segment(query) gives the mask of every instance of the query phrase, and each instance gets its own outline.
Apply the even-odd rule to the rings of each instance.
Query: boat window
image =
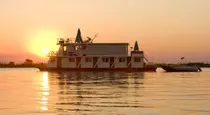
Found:
[[[74,52],[68,52],[68,56],[76,56],[78,55]]]
[[[67,50],[67,46],[64,46],[64,52],[68,51]]]
[[[92,58],[88,57],[84,59],[86,60],[84,61],[88,62],[92,62]]]
[[[76,51],[81,50],[86,50],[87,47],[86,44],[79,44],[81,45],[76,45],[75,48]]]
[[[69,58],[69,62],[75,62],[75,58]]]
[[[79,50],[79,46],[75,46],[75,49],[76,51]]]
[[[103,63],[104,62],[108,62],[109,60],[109,58],[102,58]]]
[[[124,57],[120,57],[119,60],[119,62],[125,62],[125,58]]]
[[[63,56],[64,54],[66,57],[67,53],[67,46],[64,46]]]
[[[139,57],[135,57],[134,60],[134,62],[141,62],[141,58]]]

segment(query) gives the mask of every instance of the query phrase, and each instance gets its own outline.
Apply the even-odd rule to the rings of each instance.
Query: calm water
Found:
[[[165,73],[160,69],[155,73],[142,73],[94,72],[69,72],[61,73],[41,72],[37,69],[0,69],[0,115],[11,115],[15,114],[36,115],[91,115],[162,115],[210,115],[210,69],[205,69],[200,73]]]

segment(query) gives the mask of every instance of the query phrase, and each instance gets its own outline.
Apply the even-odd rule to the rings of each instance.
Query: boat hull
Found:
[[[101,71],[99,72],[110,71],[117,72],[117,71],[132,72],[155,72],[157,68],[158,67],[152,67],[136,68],[53,68],[39,67],[38,69],[41,71]]]
[[[160,66],[167,72],[198,72],[202,71],[200,67],[194,66]]]

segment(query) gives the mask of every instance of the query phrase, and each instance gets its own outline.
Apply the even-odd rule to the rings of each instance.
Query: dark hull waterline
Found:
[[[108,71],[115,72],[121,71],[126,72],[155,72],[157,68],[158,67],[153,67],[137,68],[131,68],[133,69],[129,68],[130,69],[126,68],[43,68],[39,67],[39,70],[42,71],[94,71],[103,72],[105,71],[110,72]]]
[[[167,72],[201,72],[202,71],[200,67],[194,66],[184,66],[180,65],[182,66],[160,66]]]

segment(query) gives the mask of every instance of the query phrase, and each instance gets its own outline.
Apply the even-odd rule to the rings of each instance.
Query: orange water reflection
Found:
[[[205,101],[200,101],[200,106],[203,110],[201,108],[201,113],[207,111],[207,106],[203,105],[206,100],[208,95],[210,95],[210,92],[203,88],[205,87],[199,87],[195,88],[195,84],[190,84],[195,82],[191,79],[193,79],[201,82],[208,87],[210,86],[200,78],[195,78],[193,77],[199,75],[199,73],[166,73],[162,72],[154,73],[135,73],[113,72],[62,72],[58,73],[49,73],[49,78],[50,86],[56,87],[50,96],[56,96],[55,100],[48,100],[51,104],[48,103],[48,110],[56,112],[60,115],[71,114],[131,114],[136,115],[140,112],[143,114],[169,114],[173,115],[177,114],[182,115],[187,114],[192,112],[186,110],[191,109],[198,109],[197,106],[192,104],[194,100],[200,98],[200,91],[196,91],[197,94],[191,97],[191,93],[196,89],[198,90],[201,88],[205,91],[205,95],[201,98],[205,100]]]
[[[76,114],[81,115],[85,114],[88,115],[97,114],[107,115],[111,114],[118,115],[149,115],[194,115],[206,115],[210,114],[209,108],[210,104],[210,69],[203,69],[203,72],[199,73],[166,73],[162,71],[151,73],[135,73],[113,72],[41,72],[36,69],[23,69],[0,69],[1,84],[0,85],[0,114],[5,115],[23,114],[38,115],[59,115]]]
[[[39,103],[41,103],[41,105],[40,109],[44,111],[47,111],[48,109],[48,97],[50,93],[49,92],[50,88],[49,85],[48,72],[43,72],[42,77],[42,96],[41,100],[43,100]]]

